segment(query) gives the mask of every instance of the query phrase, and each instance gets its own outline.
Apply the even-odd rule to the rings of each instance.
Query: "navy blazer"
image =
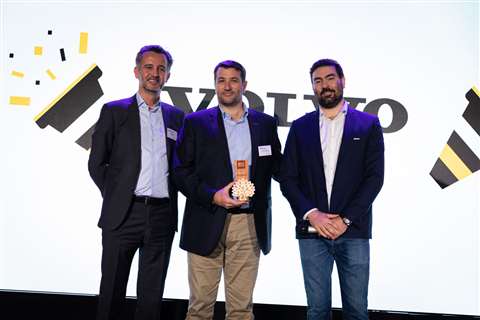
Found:
[[[227,210],[212,203],[215,192],[224,187],[233,180],[232,168],[223,120],[219,106],[187,115],[184,124],[178,136],[174,175],[179,189],[187,198],[183,220],[180,242],[180,247],[190,252],[205,256],[209,255],[216,247],[219,242],[225,223]],[[249,109],[247,117],[250,131],[252,158],[250,177],[255,186],[255,194],[251,199],[258,242],[265,255],[271,250],[271,181],[272,175],[277,175],[280,169],[281,147],[278,137],[276,120],[271,116]],[[259,157],[258,146],[271,146],[271,155]]]
[[[102,228],[112,230],[118,227],[123,221],[131,204],[140,172],[141,162],[141,132],[138,106],[135,94],[133,97],[108,103],[103,106],[92,137],[92,145],[88,165],[91,177],[100,190],[103,200],[101,214],[98,225]],[[175,144],[175,140],[165,132],[167,151],[167,156],[169,164],[169,186],[170,208],[176,222],[178,218],[177,199],[177,189],[172,181],[173,156]],[[160,103],[165,129],[169,128],[175,131],[179,130],[183,123],[184,114],[179,109],[165,103]]]
[[[349,107],[346,115],[342,139],[332,189],[330,207],[328,204],[319,127],[319,111],[309,113],[293,122],[287,139],[282,166],[282,180],[280,184],[282,192],[289,202],[297,220],[297,238],[299,228],[307,222],[302,218],[309,210],[316,207],[321,211],[338,214],[351,220],[352,224],[342,236],[348,238],[371,238],[372,220],[372,204],[383,184],[384,174],[384,147],[382,131],[378,117],[359,111]]]

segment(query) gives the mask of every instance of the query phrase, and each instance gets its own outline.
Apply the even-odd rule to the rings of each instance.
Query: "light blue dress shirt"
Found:
[[[162,110],[160,106],[160,100],[151,110],[141,96],[137,93],[136,97],[139,108],[141,135],[141,167],[139,176],[135,191],[135,195],[140,196],[149,196],[159,198],[164,198],[169,197],[168,186],[168,160],[167,156],[165,127],[162,114]]]
[[[241,118],[237,121],[233,120],[229,114],[224,111],[224,107],[220,106],[226,134],[233,173],[233,178],[234,180],[236,175],[234,161],[237,160],[248,160],[249,170],[249,178],[252,158],[251,153],[251,142],[250,131],[247,116],[248,118],[248,110],[244,105],[244,112]]]

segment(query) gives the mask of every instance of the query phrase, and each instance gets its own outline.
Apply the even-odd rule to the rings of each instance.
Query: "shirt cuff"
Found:
[[[313,208],[311,209],[304,214],[303,219],[304,220],[309,220],[307,219],[309,214],[314,211],[319,209],[317,208]]]

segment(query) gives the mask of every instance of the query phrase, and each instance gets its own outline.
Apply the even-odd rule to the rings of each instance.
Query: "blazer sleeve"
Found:
[[[368,212],[372,204],[379,192],[383,184],[384,178],[384,146],[382,129],[378,118],[376,118],[372,125],[370,133],[368,137],[368,142],[366,150],[364,168],[364,172],[362,181],[358,187],[356,192],[347,206],[340,214],[352,221],[355,221]]]
[[[195,153],[196,154],[195,136],[194,127],[191,120],[188,116],[184,119],[184,123],[178,135],[174,160],[174,180],[178,188],[186,197],[195,201],[208,208],[213,206],[213,199],[214,195],[217,190],[207,185],[200,177],[197,173]]]
[[[92,137],[92,142],[90,154],[88,162],[88,167],[90,175],[102,194],[103,196],[107,170],[109,165],[113,142],[113,116],[111,111],[105,104],[102,108],[99,119],[95,125],[94,131]]]
[[[293,212],[297,218],[297,219],[302,220],[306,212],[315,207],[310,199],[305,196],[300,187],[300,172],[297,148],[297,138],[296,134],[297,129],[294,121],[292,125],[287,138],[282,161],[281,163],[280,178],[280,186],[282,193],[289,202]]]

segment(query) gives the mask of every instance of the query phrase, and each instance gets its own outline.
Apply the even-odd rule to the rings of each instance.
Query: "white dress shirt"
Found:
[[[327,193],[328,206],[330,206],[331,193],[333,185],[337,163],[340,148],[342,139],[346,115],[348,108],[348,103],[345,101],[343,106],[339,113],[332,119],[326,117],[321,107],[319,113],[319,121],[320,139],[322,151],[323,164]],[[315,210],[319,210],[317,208],[313,208],[304,215],[304,219],[306,219],[309,213]]]

